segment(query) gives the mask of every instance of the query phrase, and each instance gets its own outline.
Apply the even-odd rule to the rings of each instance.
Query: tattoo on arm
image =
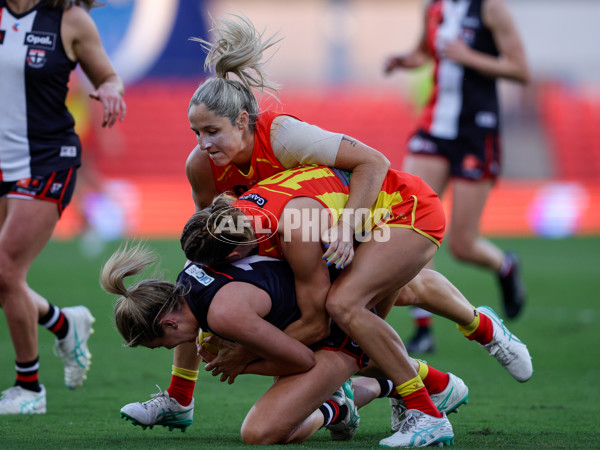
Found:
[[[342,138],[342,141],[344,141],[344,140],[348,142],[354,147],[356,147],[357,143],[357,141],[348,137],[344,135]]]

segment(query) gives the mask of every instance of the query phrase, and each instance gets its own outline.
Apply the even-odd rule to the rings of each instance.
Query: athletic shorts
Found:
[[[360,242],[369,239],[380,239],[385,240],[384,230],[377,230],[378,228],[391,227],[405,228],[410,229],[426,237],[439,246],[443,240],[446,223],[445,213],[438,196],[431,188],[418,177],[403,172],[389,171],[382,186],[381,191],[374,205],[371,209],[374,213],[372,230],[357,238]],[[367,229],[372,227],[367,225]]]
[[[42,176],[35,176],[16,181],[6,182],[0,182],[0,197],[32,199],[37,199],[51,202],[56,204],[61,216],[64,209],[70,202],[72,198],[75,186],[77,169],[75,167],[55,172]]]
[[[328,337],[316,343],[312,346],[315,350],[320,349],[331,351],[341,351],[355,358],[357,361],[361,369],[368,366],[370,359],[367,354],[363,351],[357,343],[347,335],[333,321],[330,328],[330,333]]]
[[[487,132],[473,133],[469,136],[461,136],[452,140],[437,138],[420,129],[409,141],[408,146],[409,151],[413,154],[439,156],[446,158],[450,164],[450,175],[454,177],[475,181],[479,181],[489,179],[496,180],[500,173],[501,163],[500,157],[501,149],[500,135],[496,132]]]

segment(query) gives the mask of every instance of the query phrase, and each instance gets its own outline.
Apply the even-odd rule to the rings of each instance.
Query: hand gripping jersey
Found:
[[[215,295],[226,284],[232,282],[245,282],[256,286],[268,293],[272,302],[271,310],[263,319],[282,330],[300,317],[300,311],[297,305],[293,273],[286,262],[272,258],[254,255],[235,262],[212,267],[193,264],[188,265],[178,276],[177,283],[186,286],[185,298],[201,328],[206,331],[212,332],[207,322],[208,310]],[[312,347],[335,351],[342,351],[356,358],[361,368],[368,364],[369,359],[355,342],[351,339],[336,325],[332,323],[330,336]]]
[[[62,9],[49,9],[40,3],[28,12],[18,15],[11,12],[5,0],[0,0],[0,65],[2,76],[0,83],[0,104],[3,108],[3,115],[0,121],[0,181],[14,181],[80,166],[80,140],[74,131],[74,120],[65,105],[69,75],[77,64],[68,58],[64,50],[60,32],[63,13]]]
[[[339,170],[321,166],[306,166],[284,171],[260,182],[234,202],[233,206],[242,210],[253,225],[259,242],[259,253],[282,258],[281,247],[277,231],[278,223],[286,206],[291,199],[302,197],[308,197],[319,201],[331,215],[332,223],[336,223],[342,213],[348,198],[350,186],[349,174]],[[378,198],[372,206],[366,219],[364,228],[355,232],[359,241],[368,239],[370,234],[384,227],[398,227],[411,229],[431,240],[439,246],[442,241],[445,228],[445,215],[438,197],[432,189],[418,177],[407,173],[390,169],[385,179]]]
[[[499,110],[496,80],[472,69],[467,68],[451,60],[440,57],[439,50],[446,42],[461,39],[473,49],[497,57],[499,53],[490,30],[485,27],[481,14],[482,0],[432,0],[426,9],[426,43],[434,59],[434,84],[431,97],[419,120],[419,128],[437,138],[452,139],[465,135],[495,132],[499,130]]]
[[[216,166],[210,159],[211,168],[216,187],[220,193],[228,192],[238,197],[259,181],[269,177],[286,169],[276,157],[271,146],[270,133],[272,123],[275,117],[283,114],[270,111],[266,111],[258,115],[257,122],[255,125],[254,140],[254,145],[252,156],[251,166],[247,174],[243,173],[235,164],[229,164],[223,167]]]

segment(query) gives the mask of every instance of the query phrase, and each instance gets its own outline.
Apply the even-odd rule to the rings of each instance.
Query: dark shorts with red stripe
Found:
[[[367,354],[363,351],[357,343],[347,335],[333,322],[331,324],[329,336],[321,341],[314,344],[313,349],[320,349],[332,351],[341,351],[357,359],[358,364],[361,369],[368,366],[370,359]]]
[[[38,176],[34,176],[16,181],[4,182],[0,182],[0,197],[37,199],[51,202],[57,204],[60,216],[64,209],[70,202],[72,198],[76,182],[77,174],[77,168],[72,168],[53,172],[47,175]]]
[[[460,136],[455,139],[442,139],[432,136],[423,130],[419,130],[409,141],[408,148],[412,154],[437,156],[445,157],[449,162],[451,176],[476,181],[488,179],[494,180],[499,176],[501,167],[501,144],[499,134],[494,131],[482,131]]]

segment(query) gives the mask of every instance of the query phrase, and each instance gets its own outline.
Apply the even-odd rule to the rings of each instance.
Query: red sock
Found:
[[[402,397],[407,409],[415,409],[420,411],[424,413],[437,418],[442,417],[442,415],[433,403],[426,388],[424,387],[406,396]]]
[[[191,381],[177,376],[176,375],[172,375],[170,386],[168,387],[167,391],[170,397],[175,399],[183,406],[187,406],[191,403],[195,386],[195,381]]]
[[[493,336],[493,324],[491,320],[486,315],[479,313],[479,318],[480,322],[477,328],[471,335],[467,336],[467,339],[474,340],[483,345],[488,344],[492,340]]]
[[[431,316],[426,317],[416,318],[414,321],[416,326],[419,327],[427,328],[431,327],[432,320]]]
[[[426,377],[422,380],[426,387],[429,394],[437,394],[443,391],[447,386],[449,382],[449,375],[434,368],[428,365],[428,373]]]

